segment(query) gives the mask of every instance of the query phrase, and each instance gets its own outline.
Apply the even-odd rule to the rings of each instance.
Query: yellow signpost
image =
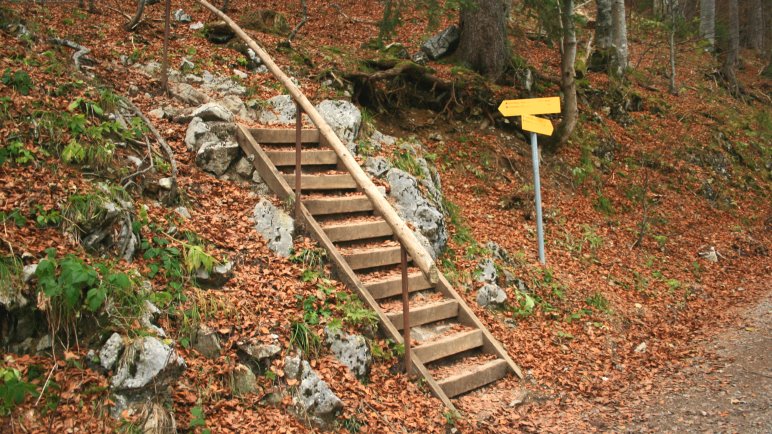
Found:
[[[540,118],[533,115],[560,113],[560,97],[555,97],[543,98],[524,99],[514,100],[504,100],[499,107],[499,111],[504,117],[521,116],[522,129],[530,132],[532,152],[532,159],[534,175],[535,205],[536,205],[537,223],[538,255],[540,263],[545,264],[544,236],[540,184],[537,134],[551,136],[553,132],[553,125],[549,119]]]
[[[540,118],[535,116],[529,115],[522,115],[521,119],[522,121],[522,128],[523,130],[531,132],[548,136],[552,135],[554,130],[552,123],[549,119]]]

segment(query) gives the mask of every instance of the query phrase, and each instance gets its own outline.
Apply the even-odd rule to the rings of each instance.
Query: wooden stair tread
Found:
[[[301,155],[301,165],[335,165],[338,161],[338,155],[332,150],[302,150]],[[267,150],[266,153],[275,166],[294,166],[296,163],[296,152],[293,150]]]
[[[336,242],[362,240],[390,236],[393,234],[392,229],[385,220],[378,221],[369,221],[334,223],[336,224],[322,225],[323,229],[332,242]]]
[[[290,129],[262,128],[250,128],[249,131],[258,144],[294,144],[296,141],[296,131],[294,128]],[[301,135],[301,143],[319,143],[320,139],[320,135],[318,129],[303,129]]]
[[[414,348],[414,354],[425,364],[456,354],[483,346],[483,334],[481,330],[476,329],[453,334],[428,343],[421,344]]]
[[[382,279],[364,283],[373,298],[377,300],[401,294],[402,290],[402,276],[399,274]],[[425,277],[421,271],[408,274],[408,292],[414,292],[432,288],[431,284]]]
[[[347,253],[343,253],[343,257],[345,258],[352,270],[357,270],[401,263],[401,246],[390,246],[388,247],[381,247],[370,249],[357,250]]]
[[[310,175],[303,174],[301,177],[301,188],[304,190],[328,190],[355,189],[358,187],[353,177],[348,174],[326,174]],[[285,181],[294,188],[295,182],[295,173],[283,174]]]
[[[442,301],[410,308],[410,327],[417,326],[442,320],[457,317],[459,305],[457,301],[452,299],[447,299]],[[398,330],[403,330],[403,312],[394,312],[385,314]]]
[[[313,215],[324,215],[339,214],[355,212],[372,211],[373,207],[369,199],[365,196],[349,196],[337,197],[333,196],[328,198],[322,198],[302,199],[302,200],[309,212]]]
[[[441,379],[437,381],[439,385],[447,396],[451,398],[486,385],[502,378],[506,375],[509,369],[506,361],[500,358],[473,367],[455,375]]]

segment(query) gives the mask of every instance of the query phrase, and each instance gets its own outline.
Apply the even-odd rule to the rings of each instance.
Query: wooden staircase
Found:
[[[385,335],[397,342],[404,342],[400,331],[404,326],[402,306],[401,246],[394,238],[391,226],[375,212],[372,201],[358,189],[357,183],[341,164],[335,151],[329,148],[317,130],[306,129],[302,131],[301,173],[302,194],[296,222],[325,248],[335,268],[337,277],[357,293],[364,302],[379,315],[381,328]],[[436,284],[431,284],[420,270],[410,266],[408,277],[408,288],[410,295],[409,318],[412,346],[412,372],[424,377],[427,384],[449,409],[454,409],[452,398],[501,379],[511,372],[522,378],[520,369],[441,274]],[[282,199],[294,197],[296,155],[295,150],[296,131],[288,129],[249,129],[239,124],[238,140],[241,147],[270,188]]]

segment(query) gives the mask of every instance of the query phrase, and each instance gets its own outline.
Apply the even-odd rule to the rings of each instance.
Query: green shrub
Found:
[[[30,76],[24,71],[20,70],[12,73],[10,68],[6,68],[0,80],[5,85],[13,88],[22,95],[28,95],[33,86]]]

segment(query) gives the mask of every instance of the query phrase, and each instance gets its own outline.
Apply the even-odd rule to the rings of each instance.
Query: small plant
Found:
[[[22,380],[20,372],[16,369],[0,366],[0,416],[5,417],[10,415],[14,408],[24,402],[27,396],[37,396],[37,391],[35,385]]]
[[[364,422],[360,420],[355,416],[352,416],[348,418],[343,420],[342,426],[351,433],[359,433],[361,429],[365,424]]]
[[[391,160],[394,166],[395,167],[412,175],[419,179],[423,179],[425,175],[422,168],[414,154],[410,149],[394,149]]]
[[[202,406],[198,405],[191,408],[191,416],[189,424],[189,428],[193,429],[198,428],[202,428],[201,433],[204,434],[210,434],[211,430],[206,428],[206,423],[205,414]]]
[[[586,299],[586,303],[590,306],[602,312],[606,313],[610,313],[609,306],[609,302],[602,293],[596,291],[593,295]]]
[[[57,226],[62,222],[62,217],[59,211],[55,209],[51,209],[47,210],[40,205],[34,205],[32,208],[32,217],[35,221],[39,227]]]
[[[291,261],[295,263],[302,264],[305,269],[314,272],[322,274],[324,270],[324,265],[326,258],[326,250],[319,248],[304,248],[298,252],[295,252],[290,258]]]
[[[20,70],[13,72],[11,72],[10,68],[6,68],[0,80],[5,85],[13,88],[22,95],[28,95],[33,86],[32,80],[31,79],[27,72]]]
[[[15,209],[7,213],[0,210],[0,223],[4,224],[9,221],[16,225],[19,229],[25,226],[27,222],[27,218],[23,215],[19,209]]]
[[[343,315],[343,322],[353,327],[361,327],[373,329],[377,326],[379,318],[376,312],[364,306],[362,302],[357,298],[348,296],[346,293],[344,297],[340,293],[338,299],[343,302],[338,304],[338,309]]]
[[[519,291],[515,291],[516,303],[512,308],[512,312],[513,318],[523,318],[531,315],[533,312],[536,305],[536,300],[530,295],[524,292],[517,290]]]
[[[299,321],[293,321],[290,325],[290,347],[295,347],[302,351],[305,354],[315,356],[321,349],[321,342],[320,337],[313,332],[305,322]]]
[[[12,140],[6,145],[0,148],[0,165],[6,161],[10,161],[20,165],[25,165],[35,160],[34,154],[23,145],[25,144],[18,140]]]
[[[461,420],[461,415],[458,411],[454,410],[445,410],[447,411],[443,412],[443,416],[445,420],[446,425],[453,427],[455,427],[457,423]]]
[[[610,199],[599,192],[595,202],[594,207],[597,211],[609,216],[614,214],[615,210],[613,205]]]

